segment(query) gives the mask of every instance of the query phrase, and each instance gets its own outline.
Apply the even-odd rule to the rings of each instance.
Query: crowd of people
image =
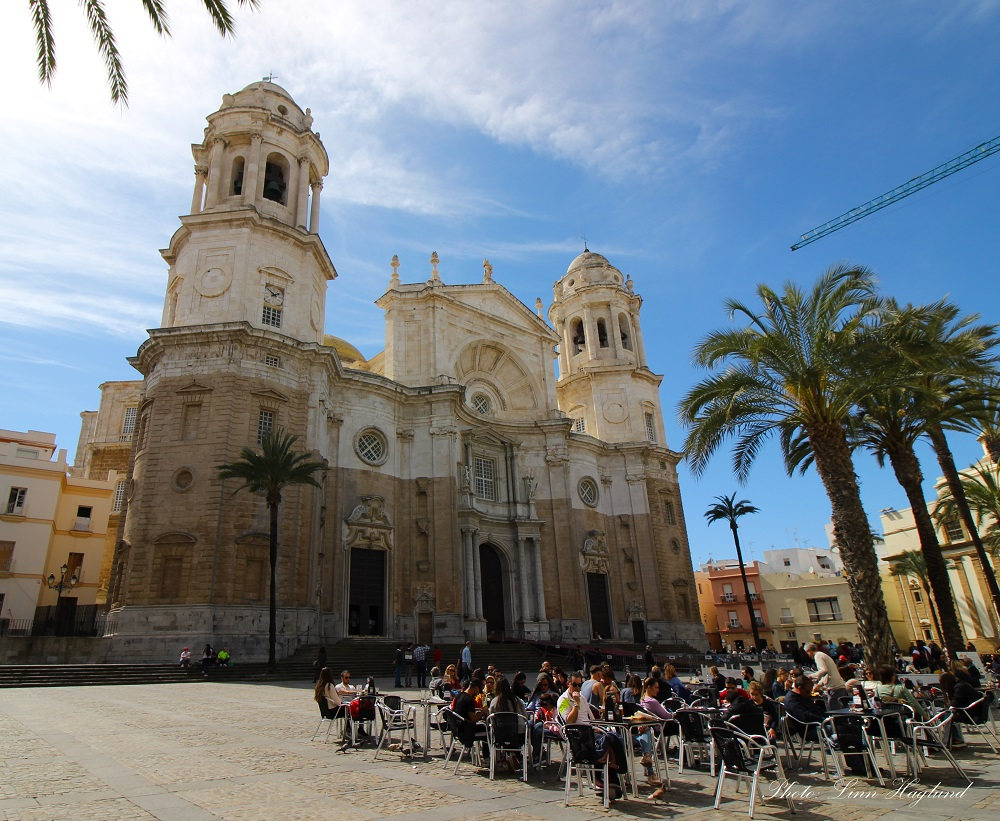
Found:
[[[913,669],[890,664],[872,672],[860,660],[858,647],[813,642],[802,647],[803,664],[789,667],[766,666],[759,680],[753,667],[744,666],[740,677],[722,675],[717,667],[710,667],[711,679],[700,686],[684,683],[671,663],[652,664],[645,677],[628,672],[620,682],[609,663],[594,663],[586,670],[564,670],[546,660],[532,679],[521,670],[509,676],[494,666],[471,667],[471,645],[466,645],[456,663],[429,669],[429,680],[421,683],[420,662],[428,660],[429,647],[400,648],[402,669],[397,668],[397,686],[406,683],[407,662],[412,658],[418,686],[425,686],[460,717],[457,736],[467,747],[486,743],[485,718],[492,713],[514,713],[525,717],[530,730],[533,765],[538,765],[546,738],[560,738],[560,725],[592,724],[599,763],[608,762],[610,784],[598,784],[613,799],[621,794],[620,774],[629,753],[625,745],[633,743],[654,799],[665,794],[653,764],[657,732],[666,732],[677,711],[697,701],[703,704],[708,692],[719,709],[714,720],[728,722],[748,734],[778,741],[782,713],[806,725],[821,721],[833,710],[842,710],[857,686],[866,681],[876,702],[908,704],[918,721],[928,718],[928,702],[963,708],[980,698],[983,673],[967,661],[943,659],[936,688],[922,687],[901,676]],[[352,685],[350,671],[342,671],[339,683],[325,665],[317,673],[315,700],[324,702],[331,714],[345,717],[350,728],[351,716],[348,705],[361,691]],[[601,722],[610,714],[651,718],[650,724],[625,735]],[[842,739],[847,766],[859,775],[866,774],[860,740]],[[958,722],[953,724],[952,747],[965,745]],[[516,772],[523,764],[515,753],[506,762]]]

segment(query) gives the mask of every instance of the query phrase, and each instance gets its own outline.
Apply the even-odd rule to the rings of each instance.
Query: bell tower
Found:
[[[573,418],[573,431],[591,435],[607,442],[629,442],[644,441],[666,446],[658,391],[662,377],[651,372],[647,365],[639,318],[642,299],[635,291],[631,278],[627,278],[602,255],[586,250],[570,264],[565,275],[556,282],[549,317],[561,340],[559,351],[559,378],[556,384],[559,408]]]
[[[265,79],[224,97],[220,109],[209,115],[202,143],[192,145],[196,176],[190,211],[162,254],[170,268],[161,327],[179,327],[242,321],[305,342],[322,342],[327,282],[337,275],[318,235],[322,181],[329,170],[329,159],[318,133],[313,132],[310,110],[302,111],[285,89]]]

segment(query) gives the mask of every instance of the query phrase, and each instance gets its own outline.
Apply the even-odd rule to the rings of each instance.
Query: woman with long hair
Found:
[[[495,695],[488,703],[490,713],[504,712],[511,713],[515,713],[526,716],[525,706],[521,700],[514,695],[511,683],[505,678],[501,678],[496,684]]]

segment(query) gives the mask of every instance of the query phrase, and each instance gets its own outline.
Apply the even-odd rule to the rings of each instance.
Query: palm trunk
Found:
[[[861,642],[868,664],[876,669],[893,661],[892,638],[871,531],[861,500],[858,483],[843,427],[835,421],[809,428],[808,432],[817,470],[831,503],[834,535],[840,547]]]
[[[969,533],[975,547],[991,597],[995,611],[1000,617],[1000,591],[994,571],[988,557],[965,496],[964,489],[943,429],[940,425],[934,425],[929,428],[928,434],[938,459],[941,468],[961,517],[962,521]]]
[[[897,480],[904,490],[910,503],[919,540],[927,571],[925,586],[929,583],[934,595],[929,602],[933,615],[935,601],[940,619],[940,624],[935,613],[935,622],[939,636],[952,658],[957,658],[957,653],[964,649],[964,644],[944,559],[934,526],[927,509],[922,490],[922,472],[912,445],[895,445],[888,448],[888,454]]]
[[[761,646],[759,632],[753,610],[750,590],[738,535],[738,528],[734,520],[730,525],[733,534],[737,556],[745,594],[752,633],[754,638],[755,652],[759,654],[761,651]]]
[[[276,566],[278,543],[278,507],[280,503],[280,496],[277,500],[269,499],[268,503],[270,524],[269,543],[270,575],[269,622],[268,665],[272,671],[276,665]]]

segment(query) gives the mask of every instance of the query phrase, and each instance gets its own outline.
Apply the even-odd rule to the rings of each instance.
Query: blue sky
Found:
[[[82,410],[96,409],[101,381],[137,377],[126,361],[160,320],[167,269],[158,256],[189,206],[193,181],[191,149],[221,98],[270,72],[311,113],[332,160],[323,195],[322,237],[341,275],[328,290],[327,329],[371,355],[383,348],[382,314],[372,303],[388,285],[390,256],[399,254],[403,281],[427,279],[431,251],[438,251],[445,283],[478,282],[484,256],[494,264],[494,276],[527,304],[551,301],[553,284],[586,241],[636,281],[649,365],[664,376],[661,394],[670,447],[683,443],[675,404],[701,374],[691,366],[690,349],[707,331],[726,324],[725,297],[751,298],[756,282],[811,284],[829,265],[846,261],[872,267],[885,293],[916,303],[947,297],[997,323],[1000,155],[794,253],[788,250],[799,234],[1000,133],[1000,4],[995,2],[905,3],[690,2],[264,2],[260,13],[237,12],[238,37],[221,41],[196,3],[172,1],[172,40],[158,40],[136,3],[109,3],[130,80],[131,108],[113,108],[77,4],[54,4],[58,69],[52,89],[37,85],[27,3],[5,3],[0,10],[0,42],[5,58],[5,111],[0,123],[5,195],[0,202],[0,427],[52,431],[73,454]],[[768,548],[824,544],[829,505],[815,473],[787,479],[774,447],[762,452],[746,486],[738,486],[722,453],[700,479],[682,470],[682,490],[694,560],[730,555],[729,530],[705,525],[702,514],[715,495],[738,492],[763,510],[742,522],[742,537],[756,559]],[[874,521],[885,506],[908,506],[890,473],[862,453],[856,459],[865,506]],[[955,439],[953,447],[960,463],[979,457],[975,441]],[[938,472],[928,449],[921,452],[929,489]]]

